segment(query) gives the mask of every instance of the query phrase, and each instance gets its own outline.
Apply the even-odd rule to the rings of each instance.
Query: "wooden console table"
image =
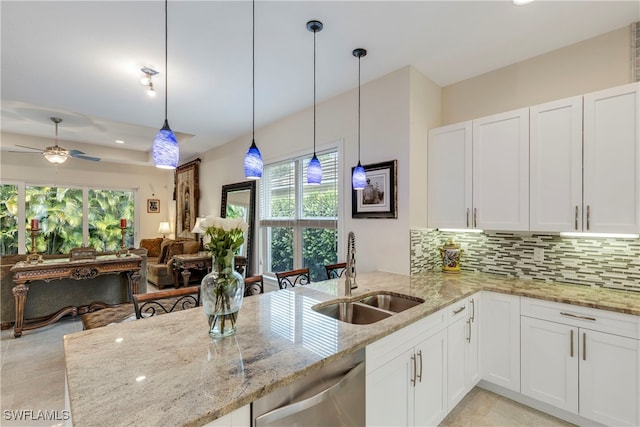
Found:
[[[106,255],[98,256],[94,259],[86,259],[71,261],[67,259],[52,259],[36,264],[32,264],[25,261],[18,262],[10,270],[13,274],[13,281],[15,285],[12,290],[15,298],[15,307],[16,317],[14,331],[14,337],[18,338],[22,336],[23,331],[39,328],[56,322],[66,315],[76,316],[99,308],[108,307],[107,303],[95,302],[88,305],[76,307],[72,306],[65,307],[48,316],[25,322],[24,315],[24,310],[29,290],[29,285],[32,281],[39,280],[47,282],[54,280],[66,279],[83,280],[92,279],[98,276],[108,274],[126,274],[128,281],[128,297],[130,301],[133,293],[138,293],[142,260],[140,256],[133,254],[123,257],[119,257],[115,255]]]
[[[212,267],[212,256],[204,251],[196,254],[187,254],[175,255],[173,258],[173,271],[175,287],[177,288],[181,285],[178,279],[178,272],[180,272],[183,280],[184,287],[188,287],[191,273],[191,270],[197,270],[205,272],[205,274],[210,272]]]

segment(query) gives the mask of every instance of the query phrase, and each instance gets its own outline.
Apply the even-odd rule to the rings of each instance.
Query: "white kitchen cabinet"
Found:
[[[472,227],[471,223],[472,205],[472,121],[464,122],[430,130],[428,137],[428,163],[427,167],[428,179],[428,189],[427,193],[428,205],[428,226],[434,228],[455,228],[459,229]]]
[[[366,350],[367,363],[366,390],[366,426],[390,426],[437,425],[447,414],[446,390],[447,386],[446,376],[447,350],[446,313],[442,310],[368,346]]]
[[[634,316],[527,298],[522,298],[522,394],[603,424],[621,426],[627,425],[636,426],[640,424],[640,341],[640,319]]]
[[[640,233],[640,82],[626,85],[584,95],[584,128],[583,133],[584,155],[584,231],[614,233]]]
[[[479,382],[481,377],[480,364],[480,345],[481,293],[478,293],[469,298],[469,306],[471,311],[467,320],[469,330],[467,340],[466,365],[466,377],[467,391],[469,391]]]
[[[482,379],[510,390],[520,392],[520,297],[512,295],[489,292],[482,292],[482,317],[480,325],[481,332],[480,341],[481,363],[481,375]]]
[[[639,84],[631,84],[606,90],[530,107],[530,230],[557,232],[569,231],[615,233],[640,233],[640,131]]]
[[[530,230],[555,232],[582,231],[582,95],[531,107],[530,112]]]
[[[513,111],[473,120],[473,210],[471,214],[473,227],[489,230],[512,230],[516,231],[529,230],[529,108],[524,108]]]

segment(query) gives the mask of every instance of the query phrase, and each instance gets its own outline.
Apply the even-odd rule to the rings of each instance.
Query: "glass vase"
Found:
[[[208,318],[209,334],[213,339],[218,339],[236,334],[238,314],[242,304],[244,292],[243,277],[234,269],[234,254],[230,251],[223,256],[212,258],[212,271],[201,280],[201,299],[205,314]]]

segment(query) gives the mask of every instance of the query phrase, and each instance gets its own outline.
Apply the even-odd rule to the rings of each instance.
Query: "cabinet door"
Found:
[[[447,392],[447,331],[443,330],[416,346],[417,366],[419,376],[415,389],[415,425],[425,426],[435,426],[446,417],[448,411],[446,398]]]
[[[578,328],[562,324],[523,316],[521,320],[521,390],[522,394],[574,413],[578,413]]]
[[[470,228],[472,200],[472,126],[470,121],[462,123],[430,130],[428,140],[428,164],[427,168],[428,178],[427,188],[428,210],[428,226],[434,228]]]
[[[471,311],[468,320],[468,333],[466,357],[466,377],[467,392],[471,390],[480,380],[480,352],[479,348],[480,338],[480,329],[479,324],[481,316],[480,314],[481,306],[481,297],[479,292],[469,299],[469,306]]]
[[[609,334],[580,329],[579,337],[580,341],[580,356],[579,371],[580,415],[607,425],[626,426],[640,426],[640,340]]]
[[[511,295],[483,291],[482,295],[481,350],[482,379],[520,393],[520,307],[519,297]]]
[[[479,119],[473,121],[473,207],[474,227],[490,230],[513,230],[518,231],[529,230],[529,109],[526,108]]]
[[[584,189],[585,231],[612,233],[640,233],[640,104],[639,95],[640,82],[584,95]]]
[[[530,107],[530,230],[558,232],[569,231],[582,231],[582,97],[580,96]]]
[[[447,330],[447,399],[449,411],[451,410],[460,402],[467,392],[466,381],[467,376],[466,371],[466,361],[468,326],[468,316],[463,316],[450,325]]]
[[[411,381],[414,374],[413,359],[414,351],[412,348],[366,376],[366,426],[410,426],[414,424],[414,386]]]

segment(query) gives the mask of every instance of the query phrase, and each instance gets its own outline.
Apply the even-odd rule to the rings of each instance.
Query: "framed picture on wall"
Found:
[[[176,168],[174,180],[175,183],[174,192],[176,203],[176,220],[175,233],[176,237],[194,239],[196,235],[190,232],[195,225],[198,214],[199,186],[199,174],[198,167],[201,159],[197,159]]]
[[[352,218],[397,218],[397,160],[390,161],[367,165],[363,165],[366,175],[366,187],[362,190],[352,190]]]
[[[147,213],[159,213],[160,211],[160,200],[158,199],[147,199]]]

